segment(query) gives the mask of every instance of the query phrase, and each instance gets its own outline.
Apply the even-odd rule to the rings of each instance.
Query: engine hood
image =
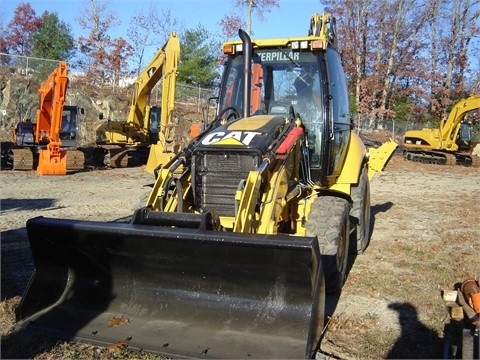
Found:
[[[198,145],[199,148],[218,149],[227,147],[255,149],[260,149],[264,150],[269,147],[272,142],[279,137],[284,127],[288,122],[284,116],[260,115],[250,117],[237,119],[226,124],[215,128],[207,133],[203,135]]]

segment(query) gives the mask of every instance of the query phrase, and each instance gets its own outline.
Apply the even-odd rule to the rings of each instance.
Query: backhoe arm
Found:
[[[369,160],[368,163],[368,178],[371,180],[375,174],[382,171],[391,158],[398,146],[396,142],[391,139],[376,148],[370,148],[368,151]]]

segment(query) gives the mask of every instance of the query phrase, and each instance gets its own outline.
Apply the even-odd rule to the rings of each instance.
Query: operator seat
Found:
[[[295,110],[298,103],[298,96],[294,95],[287,95],[284,99],[277,101],[273,102],[270,107],[269,112],[269,114],[276,115],[283,115],[288,114],[290,110],[290,105],[291,107],[292,105]]]

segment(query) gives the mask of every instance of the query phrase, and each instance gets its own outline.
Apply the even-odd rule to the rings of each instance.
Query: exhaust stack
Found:
[[[251,64],[253,48],[252,47],[252,43],[249,35],[243,30],[239,28],[239,36],[243,43],[244,53],[244,92],[243,96],[244,96],[243,100],[244,104],[243,109],[243,117],[250,117],[250,109],[251,79]]]

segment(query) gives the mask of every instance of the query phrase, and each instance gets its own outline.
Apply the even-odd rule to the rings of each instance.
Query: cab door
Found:
[[[330,102],[330,125],[331,139],[328,151],[329,162],[328,176],[335,178],[339,175],[345,158],[349,141],[350,133],[352,126],[349,105],[348,89],[340,57],[336,49],[332,47],[328,47],[325,54],[327,66],[328,83],[328,87]]]

